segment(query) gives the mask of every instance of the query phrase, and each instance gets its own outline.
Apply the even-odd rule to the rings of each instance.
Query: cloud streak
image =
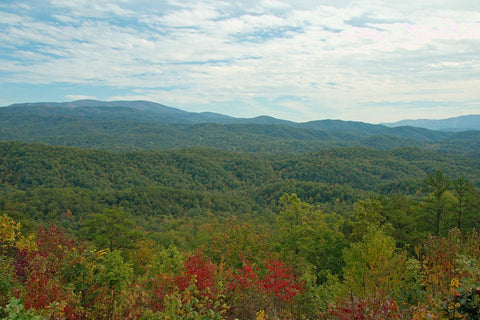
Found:
[[[327,118],[337,118],[375,122],[411,118],[412,108],[405,108],[405,102],[416,104],[422,118],[444,117],[480,112],[480,8],[469,2],[444,2],[441,7],[412,1],[393,4],[385,1],[282,1],[278,0],[250,1],[163,1],[156,4],[142,0],[102,1],[83,0],[79,1],[52,0],[42,8],[31,1],[8,1],[0,6],[0,27],[6,31],[0,34],[0,83],[37,84],[54,86],[60,83],[82,86],[84,92],[60,93],[56,99],[77,96],[95,96],[105,99],[147,99],[193,111],[215,111],[245,117],[263,114],[300,121]],[[103,96],[96,87],[109,87],[123,90],[121,95]],[[18,100],[2,104],[36,99],[27,92],[19,92]]]

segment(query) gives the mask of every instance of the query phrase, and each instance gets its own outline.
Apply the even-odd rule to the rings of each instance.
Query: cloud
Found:
[[[212,23],[212,20],[219,18],[220,16],[219,12],[217,11],[215,7],[199,3],[199,4],[186,9],[177,10],[173,10],[162,16],[161,19],[165,26],[172,27],[184,27],[201,28]]]
[[[262,0],[260,3],[261,6],[267,9],[283,9],[281,10],[291,9],[292,7],[291,5],[286,2],[278,0]]]
[[[67,0],[49,0],[51,4],[54,8],[60,8],[66,10],[68,10],[71,15],[79,17],[92,18],[99,18],[111,16],[130,16],[134,14],[134,11],[126,9],[121,6],[122,3],[126,3],[126,1],[97,0],[77,0],[73,1]]]
[[[465,105],[474,105],[479,99],[480,9],[468,3],[449,1],[440,6],[416,1],[395,2],[371,1],[282,1],[278,0],[250,1],[169,1],[153,4],[149,1],[133,0],[114,1],[104,0],[50,0],[50,5],[42,9],[27,6],[28,2],[18,0],[15,6],[0,5],[2,33],[0,37],[0,71],[4,76],[0,82],[47,84],[65,83],[122,88],[127,92],[116,96],[150,99],[163,103],[192,109],[207,108],[224,108],[227,103],[240,108],[237,113],[257,111],[298,120],[325,115],[368,119],[371,109],[359,109],[369,102],[416,101],[461,101]],[[286,95],[298,98],[291,101],[280,100]]]
[[[65,98],[73,100],[77,100],[94,99],[98,99],[97,97],[88,95],[84,95],[68,94],[70,95],[65,95]]]

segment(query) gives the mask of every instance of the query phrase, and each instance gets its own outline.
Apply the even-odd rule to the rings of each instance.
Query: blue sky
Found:
[[[193,112],[211,111],[241,117],[265,115],[296,121],[327,119],[357,120],[374,123],[423,118],[438,119],[468,114],[480,114],[480,1],[468,0],[422,1],[414,0],[392,1],[258,0],[254,1],[164,0],[1,0],[0,8],[0,107],[19,102],[66,101],[88,98],[103,100],[148,100]]]

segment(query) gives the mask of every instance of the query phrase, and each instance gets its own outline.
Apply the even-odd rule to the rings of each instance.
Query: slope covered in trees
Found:
[[[151,114],[156,105],[142,104],[142,113],[127,107],[90,105],[84,109],[62,106],[62,115],[54,104],[48,116],[44,108],[24,114],[12,113],[6,118],[0,116],[2,140],[42,141],[50,144],[79,146],[85,149],[24,142],[0,142],[0,317],[10,319],[320,319],[404,319],[478,319],[480,311],[479,293],[480,271],[479,237],[475,230],[480,226],[480,165],[478,132],[444,133],[406,127],[387,130],[381,126],[333,121],[311,122],[300,127],[268,118],[231,123],[235,119],[226,118],[216,123],[202,123],[198,115],[190,115],[190,123],[162,123]],[[161,106],[172,117],[186,114]],[[211,120],[219,115],[201,115]]]
[[[0,174],[3,210],[19,211],[38,221],[62,218],[68,209],[73,213],[73,218],[62,221],[62,225],[73,224],[72,228],[79,229],[77,223],[87,214],[100,211],[104,208],[119,208],[140,219],[187,215],[194,216],[208,213],[232,215],[258,212],[264,214],[269,213],[283,193],[295,193],[313,203],[321,203],[334,209],[335,205],[350,204],[369,195],[381,195],[388,196],[399,193],[414,197],[419,196],[424,177],[438,170],[453,178],[463,177],[475,185],[480,184],[480,165],[477,158],[444,154],[413,148],[406,148],[387,151],[358,148],[329,149],[307,154],[278,156],[268,155],[251,155],[204,149],[179,149],[167,151],[122,152],[122,153],[48,146],[39,144],[3,142],[0,146]]]
[[[127,101],[107,102],[86,100],[68,103],[54,103],[22,104],[0,108],[0,140],[7,141],[41,142],[49,144],[108,150],[163,150],[173,148],[205,147],[239,152],[284,154],[310,152],[326,148],[355,146],[379,149],[389,149],[408,146],[415,146],[445,152],[468,153],[480,149],[480,137],[477,131],[459,134],[409,127],[400,127],[390,128],[385,126],[351,121],[327,120],[298,123],[267,117],[260,117],[249,119],[235,118],[213,113],[192,113],[145,101]]]

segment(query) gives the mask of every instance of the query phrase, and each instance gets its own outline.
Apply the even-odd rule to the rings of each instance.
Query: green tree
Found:
[[[73,291],[78,298],[81,306],[87,305],[89,298],[88,294],[94,287],[96,278],[100,264],[99,262],[108,251],[108,249],[98,251],[94,250],[85,250],[81,249],[79,250],[70,250],[66,259],[67,262],[62,271],[63,279],[67,282],[72,285]]]
[[[428,215],[433,215],[435,235],[440,236],[441,224],[447,212],[448,203],[447,198],[447,192],[451,184],[450,179],[440,171],[436,171],[436,174],[428,174],[424,181],[428,194],[424,200],[424,207]]]
[[[271,230],[267,230],[257,224],[249,217],[244,222],[237,217],[232,217],[227,220],[221,230],[212,235],[212,240],[202,246],[204,252],[214,259],[218,263],[223,262],[233,267],[239,267],[243,265],[243,260],[258,261],[266,257],[265,253],[272,251],[268,239],[271,235]]]
[[[467,216],[475,212],[475,203],[474,205],[475,195],[474,186],[472,182],[462,177],[453,180],[453,191],[457,201],[455,208],[455,217],[457,227],[460,229],[463,227],[463,223]]]
[[[391,229],[391,225],[386,223],[387,219],[385,211],[385,207],[380,199],[366,199],[364,200],[359,200],[354,204],[353,208],[352,231],[351,237],[354,242],[362,240],[372,227],[379,229],[381,228],[386,229]]]
[[[169,246],[156,251],[153,256],[149,268],[149,270],[152,276],[163,274],[171,276],[179,274],[185,260],[185,256],[178,248],[173,245]]]
[[[397,243],[397,247],[408,248],[413,251],[414,247],[424,235],[420,231],[418,225],[418,211],[419,203],[411,197],[403,194],[396,194],[389,197],[382,198],[382,202],[384,205],[387,221],[393,228],[393,233],[391,233]]]
[[[386,297],[406,300],[411,299],[412,291],[419,291],[419,285],[417,281],[420,276],[419,271],[419,267],[414,260],[410,259],[402,252],[398,253],[395,244],[395,240],[377,228],[371,228],[361,241],[353,243],[351,247],[344,249],[345,262],[343,287],[344,285],[345,295],[353,294],[355,296],[363,298],[370,297]]]
[[[118,250],[114,250],[104,255],[100,265],[100,271],[97,277],[97,280],[99,284],[107,288],[109,292],[108,306],[107,311],[107,319],[111,319],[115,311],[116,298],[120,292],[125,289],[132,275],[133,271],[130,265],[126,263]]]
[[[343,219],[336,214],[326,214],[319,209],[301,201],[296,194],[288,195],[286,194],[279,200],[280,210],[277,221],[279,228],[280,245],[280,250],[286,262],[293,266],[297,272],[302,272],[312,268],[318,282],[324,282],[329,273],[340,274],[343,265],[343,261],[341,253],[346,244],[345,238],[343,234],[340,230],[344,223]]]
[[[106,209],[101,213],[94,213],[86,223],[86,232],[85,236],[90,239],[100,248],[107,248],[111,251],[118,249],[130,249],[135,248],[137,241],[143,236],[140,230],[134,228],[134,223],[126,216],[125,212],[112,209]]]

